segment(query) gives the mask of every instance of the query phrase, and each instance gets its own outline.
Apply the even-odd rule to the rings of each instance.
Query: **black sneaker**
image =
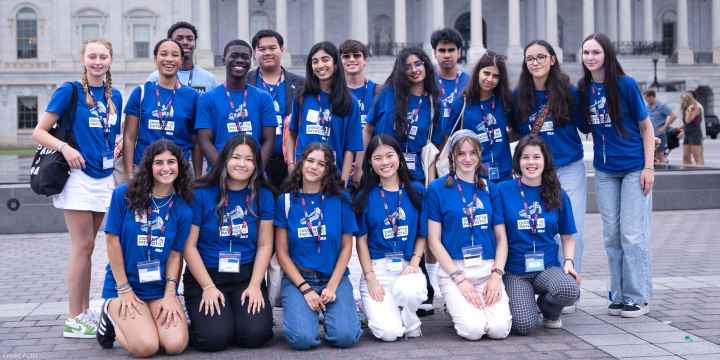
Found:
[[[608,307],[608,314],[612,316],[620,316],[622,311],[624,307],[624,304],[620,303],[611,303]]]
[[[96,338],[101,347],[105,349],[112,349],[115,338],[115,333],[113,324],[110,319],[107,313],[107,309],[109,301],[110,300],[106,300],[102,307],[100,317],[97,328],[96,334]]]
[[[421,304],[416,312],[417,316],[420,317],[424,317],[429,316],[434,314],[434,308],[432,302],[426,302],[422,304]]]
[[[625,318],[634,318],[639,317],[648,313],[649,311],[649,306],[647,303],[643,304],[637,304],[632,303],[628,304],[625,304],[619,315]]]

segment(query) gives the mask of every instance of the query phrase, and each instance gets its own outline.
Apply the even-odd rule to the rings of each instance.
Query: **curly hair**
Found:
[[[326,165],[325,168],[325,173],[322,177],[321,186],[321,192],[326,194],[335,195],[342,195],[343,191],[342,183],[335,161],[335,157],[332,150],[326,145],[319,142],[313,142],[307,146],[301,154],[300,159],[297,163],[297,165],[289,175],[281,187],[282,191],[293,194],[301,192],[303,184],[303,170],[304,164],[310,153],[317,151],[321,151],[324,155]]]
[[[469,137],[464,137],[456,141],[448,155],[449,163],[449,174],[444,185],[447,187],[453,186],[456,173],[454,159],[459,155],[460,147],[466,142],[471,144],[477,154],[479,161],[478,166],[476,169],[474,177],[475,184],[482,190],[485,186],[484,175],[488,172],[482,162],[482,147],[477,141],[473,140]]]
[[[227,168],[227,164],[236,148],[241,145],[247,145],[250,149],[253,155],[253,161],[255,169],[248,182],[248,187],[250,190],[250,200],[255,203],[255,208],[259,212],[261,203],[259,189],[266,185],[264,177],[261,175],[260,158],[261,160],[260,147],[253,137],[247,134],[243,133],[231,138],[224,146],[218,155],[216,163],[212,170],[207,174],[195,181],[195,188],[217,186],[219,190],[216,200],[216,210],[218,218],[222,218],[224,209],[223,208],[229,196],[227,186],[228,175]],[[254,212],[252,208],[248,209],[253,216],[257,216]]]
[[[527,146],[535,146],[539,147],[543,156],[544,168],[541,177],[541,189],[540,194],[545,207],[549,209],[558,209],[562,207],[562,192],[561,185],[553,164],[552,156],[546,144],[539,135],[530,134],[519,140],[513,155],[513,171],[518,178],[522,176],[520,164],[520,160],[523,154],[524,150]]]
[[[165,139],[161,139],[148,146],[145,150],[142,159],[139,164],[134,177],[128,182],[128,189],[125,196],[130,208],[136,211],[145,211],[149,206],[155,182],[152,169],[154,160],[156,156],[165,152],[169,152],[176,158],[178,165],[178,174],[173,183],[174,192],[189,204],[192,203],[191,179],[189,173],[189,166],[188,162],[184,160],[182,149],[174,143]]]
[[[367,204],[370,191],[380,183],[379,177],[372,167],[371,160],[374,152],[382,145],[390,146],[397,154],[399,161],[399,166],[397,170],[400,186],[402,186],[408,195],[413,206],[420,212],[422,205],[422,197],[412,185],[408,168],[399,143],[391,136],[384,134],[380,134],[371,138],[368,144],[363,161],[363,175],[361,179],[359,192],[356,193],[353,202],[353,207],[356,214],[360,215]]]

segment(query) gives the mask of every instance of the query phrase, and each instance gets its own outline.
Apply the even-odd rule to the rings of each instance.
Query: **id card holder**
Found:
[[[403,252],[393,252],[385,254],[386,264],[386,271],[394,274],[398,274],[402,272],[403,266]]]
[[[102,155],[102,159],[103,169],[105,170],[114,168],[114,155],[112,151],[104,151]]]
[[[218,271],[226,273],[240,273],[241,256],[241,252],[220,252],[219,254]]]
[[[138,275],[140,283],[145,283],[157,281],[161,281],[161,277],[160,260],[150,260],[148,261],[137,262]]]
[[[411,171],[416,169],[416,154],[412,153],[403,153],[408,169],[408,170],[412,170]]]
[[[525,255],[525,272],[540,272],[545,270],[544,262],[544,252],[532,252]]]
[[[501,179],[500,178],[499,168],[496,166],[488,166],[488,179],[493,181]]]
[[[483,247],[480,245],[475,245],[471,246],[466,246],[461,248],[463,256],[463,263],[465,268],[471,268],[478,267],[482,266],[483,259],[482,254],[483,256]]]

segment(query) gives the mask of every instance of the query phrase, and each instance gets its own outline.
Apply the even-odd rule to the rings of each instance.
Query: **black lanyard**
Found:
[[[319,207],[319,215],[317,227],[313,227],[311,219],[308,213],[306,208],[306,204],[304,194],[301,194],[301,205],[304,213],[304,217],[306,224],[308,228],[312,234],[317,240],[317,252],[320,253],[320,245],[322,234],[323,218],[323,214],[322,209],[324,202],[324,193],[321,197],[321,201]]]

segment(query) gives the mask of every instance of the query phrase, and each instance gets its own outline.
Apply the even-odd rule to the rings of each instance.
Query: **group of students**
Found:
[[[324,341],[335,347],[350,347],[358,342],[362,332],[348,269],[354,241],[363,273],[358,287],[371,334],[385,341],[421,336],[420,316],[431,312],[434,295],[428,272],[436,279],[458,335],[466,339],[505,338],[511,331],[525,336],[537,325],[541,313],[545,327],[562,328],[561,311],[579,300],[583,225],[587,192],[580,132],[592,134],[597,195],[610,269],[610,314],[634,317],[646,314],[651,291],[648,244],[653,180],[654,132],[636,82],[624,74],[607,36],[593,33],[582,42],[583,75],[576,88],[562,71],[551,45],[539,39],[526,45],[518,88],[511,93],[505,59],[489,50],[467,75],[457,68],[463,38],[451,28],[435,31],[431,41],[438,68],[421,48],[401,49],[383,87],[363,76],[368,54],[364,44],[350,39],[337,47],[328,41],[315,44],[308,52],[305,79],[282,68],[283,36],[272,30],[259,31],[250,42],[231,40],[223,50],[227,81],[217,85],[212,75],[191,62],[198,32],[190,23],[180,22],[153,49],[157,72],[130,94],[121,126],[122,98],[111,82],[112,45],[105,40],[91,40],[82,47],[82,81],[66,83],[56,90],[33,135],[35,141],[62,152],[72,169],[64,191],[53,199],[55,206],[63,209],[72,244],[68,281],[70,309],[63,333],[68,337],[96,337],[103,347],[112,347],[115,339],[134,356],[150,356],[162,348],[168,354],[183,352],[189,343],[201,351],[219,351],[229,346],[260,347],[273,338],[272,287],[278,289],[283,310],[283,333],[292,349],[310,349],[320,345],[320,317],[324,326]],[[95,238],[106,211],[107,265],[101,314],[89,310],[90,259]],[[73,142],[67,144],[47,132],[71,107],[77,108]],[[284,275],[279,282],[267,284],[266,274],[276,260]],[[116,164],[124,165],[126,182],[116,187],[112,176]],[[443,150],[437,158],[423,159],[424,149],[431,144]],[[69,103],[74,90],[81,94],[76,104]],[[183,297],[178,296],[178,282],[184,282]],[[253,55],[259,69],[250,71]],[[509,142],[519,140],[513,154]]]

